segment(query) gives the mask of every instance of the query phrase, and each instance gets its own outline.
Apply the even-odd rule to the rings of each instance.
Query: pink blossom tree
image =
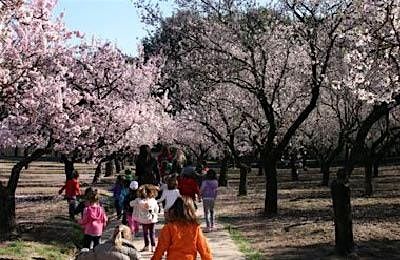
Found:
[[[226,92],[231,92],[231,85],[240,88],[258,101],[253,104],[262,110],[266,134],[262,144],[263,159],[266,172],[266,186],[265,211],[267,215],[276,214],[278,210],[277,195],[277,176],[276,165],[293,136],[315,107],[324,81],[324,77],[331,68],[330,63],[331,58],[337,51],[337,41],[342,28],[340,26],[349,9],[345,1],[288,1],[280,1],[277,6],[271,5],[261,9],[254,1],[224,1],[220,2],[204,1],[176,1],[180,8],[179,19],[171,22],[168,28],[172,32],[179,44],[174,45],[178,59],[171,61],[171,69],[168,74],[174,81],[179,89],[179,99],[194,99],[212,92],[215,87],[224,87]],[[321,19],[320,13],[326,14],[327,19]]]
[[[0,122],[0,138],[2,146],[11,146],[29,147],[33,152],[14,165],[7,184],[0,183],[0,229],[1,239],[8,238],[16,227],[15,204],[15,192],[22,169],[28,167],[29,163],[39,158],[51,149],[66,154],[79,153],[82,158],[99,160],[108,151],[114,151],[128,147],[135,147],[144,142],[153,143],[157,141],[161,132],[172,124],[171,117],[164,111],[169,101],[165,98],[153,98],[152,87],[158,74],[158,64],[148,61],[145,65],[142,60],[125,57],[115,48],[107,44],[99,44],[72,46],[68,44],[70,39],[82,36],[77,32],[70,32],[64,27],[61,18],[52,19],[52,12],[55,1],[35,0],[28,3],[23,3],[3,12],[4,6],[2,5],[0,76],[1,117]]]
[[[1,22],[0,83],[1,112],[0,123],[0,137],[2,146],[13,145],[31,147],[33,152],[14,166],[7,185],[0,184],[0,233],[2,239],[7,238],[15,229],[15,192],[22,168],[27,167],[30,162],[41,157],[56,142],[51,136],[61,128],[55,120],[66,116],[66,112],[63,107],[62,90],[65,85],[63,75],[66,70],[65,64],[71,59],[72,49],[64,43],[77,34],[66,30],[60,19],[51,20],[51,14],[55,1],[32,1],[28,3],[17,1],[1,1]],[[66,94],[69,98],[66,102],[72,106],[76,98],[77,93],[71,92]],[[74,130],[70,128],[65,131]]]
[[[355,93],[359,99],[372,105],[372,107],[361,122],[355,137],[353,148],[351,152],[350,157],[345,166],[346,176],[350,176],[356,161],[366,156],[365,143],[371,129],[381,118],[388,114],[400,104],[399,87],[399,78],[400,69],[399,65],[400,31],[399,13],[400,3],[397,1],[354,1],[354,11],[348,24],[348,30],[346,34],[342,36],[348,47],[345,52],[345,59],[348,70],[348,76],[342,83]]]

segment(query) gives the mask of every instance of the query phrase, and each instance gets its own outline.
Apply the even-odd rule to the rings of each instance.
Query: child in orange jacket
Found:
[[[161,260],[165,250],[167,253],[167,260],[195,260],[198,251],[202,260],[212,260],[211,252],[206,239],[201,230],[200,225],[196,216],[193,201],[189,198],[180,198],[180,196],[169,210],[169,222],[165,224],[160,233],[157,246],[154,254],[151,260]]]

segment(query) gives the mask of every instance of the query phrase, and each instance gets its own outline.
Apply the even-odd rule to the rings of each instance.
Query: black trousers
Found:
[[[93,248],[94,248],[99,244],[100,240],[100,236],[93,236],[85,234],[83,240],[83,248],[88,248],[90,249],[91,242],[93,242]]]

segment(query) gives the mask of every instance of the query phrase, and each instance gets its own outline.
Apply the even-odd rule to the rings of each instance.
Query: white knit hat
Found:
[[[132,181],[129,186],[130,189],[133,190],[137,190],[139,185],[137,181]]]

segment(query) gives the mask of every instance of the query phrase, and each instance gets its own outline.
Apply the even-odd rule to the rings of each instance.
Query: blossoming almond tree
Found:
[[[170,27],[180,42],[177,49],[179,59],[173,63],[175,69],[170,74],[179,85],[180,98],[194,98],[210,93],[216,86],[225,85],[226,92],[230,92],[230,86],[234,85],[254,96],[264,115],[267,135],[263,143],[263,159],[266,172],[265,214],[276,214],[278,210],[277,197],[277,176],[276,165],[282,154],[297,130],[316,106],[324,76],[330,70],[330,60],[335,49],[342,22],[348,8],[346,1],[280,1],[278,6],[271,5],[261,9],[254,1],[178,1],[182,15],[180,23],[173,23]],[[321,17],[322,12],[326,17]]]
[[[212,140],[219,145],[214,148],[219,148],[220,152],[227,149],[237,165],[241,170],[242,176],[240,184],[239,195],[246,195],[246,174],[250,170],[243,158],[253,152],[253,148],[251,126],[247,118],[250,114],[255,118],[258,111],[253,111],[258,108],[253,106],[255,100],[249,95],[241,89],[234,86],[230,87],[230,92],[226,92],[224,86],[221,85],[198,100],[198,104],[192,104],[184,110],[180,111],[180,119],[189,122],[188,125],[198,125],[200,130],[204,131],[203,135],[211,137]],[[263,116],[260,112],[257,114]]]
[[[349,70],[348,77],[343,81],[344,85],[357,94],[359,99],[371,104],[372,108],[362,122],[361,122],[356,135],[350,157],[345,166],[345,172],[349,178],[354,168],[355,162],[366,156],[365,143],[370,131],[374,124],[400,104],[400,96],[399,92],[400,82],[400,14],[399,16],[400,5],[400,1],[381,0],[383,1],[354,1],[354,10],[348,24],[348,32],[343,36],[348,47],[345,52],[345,60]]]
[[[66,30],[60,19],[51,20],[51,12],[56,2],[35,0],[28,3],[24,3],[20,1],[2,1],[0,55],[0,95],[1,99],[0,136],[2,146],[13,145],[32,147],[34,152],[16,164],[13,168],[7,185],[0,184],[0,233],[2,239],[7,237],[15,228],[15,203],[14,196],[21,170],[34,160],[41,157],[54,142],[51,136],[61,128],[54,119],[67,117],[67,113],[63,107],[62,90],[65,85],[63,75],[66,69],[65,65],[71,59],[72,49],[64,43],[78,34]],[[67,102],[72,106],[76,98],[77,93],[69,92]],[[72,127],[65,127],[65,131],[73,131]]]
[[[81,147],[94,158],[98,159],[100,163],[108,160],[115,159],[112,155],[122,148],[130,147],[135,150],[141,142],[150,144],[156,142],[161,131],[170,118],[164,111],[169,102],[164,98],[156,98],[152,96],[152,88],[158,75],[158,66],[156,61],[149,61],[144,65],[143,60],[126,57],[116,48],[108,43],[96,42],[90,45],[84,44],[79,46],[75,59],[70,71],[66,74],[68,86],[75,91],[81,92],[80,106],[84,107],[93,114],[92,122],[88,122],[87,127],[92,124],[95,129],[91,130],[94,134],[86,143],[81,143]],[[83,150],[76,143],[72,148]],[[68,149],[73,155],[80,154],[75,151]],[[97,169],[95,179],[95,182],[99,176],[99,172]]]
[[[165,112],[166,99],[156,99],[151,96],[151,86],[157,74],[157,64],[143,64],[140,60],[134,61],[122,56],[118,50],[107,45],[95,46],[68,46],[68,40],[81,34],[67,31],[60,19],[52,19],[52,11],[56,1],[44,0],[34,0],[28,3],[23,3],[16,8],[10,11],[9,19],[4,18],[1,25],[2,33],[0,67],[1,104],[0,137],[2,146],[15,145],[32,148],[33,152],[14,165],[7,184],[0,183],[0,229],[1,239],[8,238],[16,227],[15,204],[15,192],[22,169],[51,149],[67,154],[78,150],[84,157],[97,158],[103,156],[105,150],[114,151],[128,146],[137,147],[139,143],[156,141],[160,132],[171,123],[170,117]],[[98,71],[92,69],[93,75],[88,73],[90,66],[97,66]],[[76,65],[88,68],[79,70]],[[85,51],[92,54],[85,55]]]

